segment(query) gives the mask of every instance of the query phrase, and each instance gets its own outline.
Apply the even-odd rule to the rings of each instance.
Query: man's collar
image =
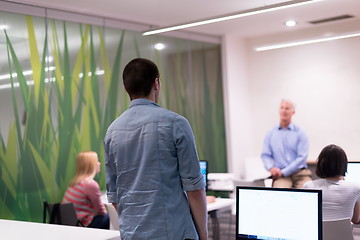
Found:
[[[295,129],[295,125],[291,122],[290,123],[286,128],[288,130],[294,130]],[[278,126],[278,130],[281,130],[282,128],[280,123]]]
[[[158,104],[148,99],[142,98],[139,98],[132,100],[129,108],[130,108],[137,105],[154,105],[159,106]]]

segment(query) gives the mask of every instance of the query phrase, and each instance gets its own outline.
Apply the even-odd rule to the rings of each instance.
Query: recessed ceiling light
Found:
[[[5,30],[9,28],[9,26],[7,25],[0,25],[0,30]]]
[[[161,50],[165,48],[165,45],[162,43],[157,43],[157,45],[156,43],[154,47],[156,48],[154,49]]]
[[[297,23],[295,20],[294,20],[289,20],[285,22],[285,25],[288,27],[293,27],[298,24]]]

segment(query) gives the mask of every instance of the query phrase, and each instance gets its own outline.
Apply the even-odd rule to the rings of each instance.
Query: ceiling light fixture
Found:
[[[0,75],[0,80],[3,80],[10,79],[12,76],[13,78],[17,77],[17,73],[12,73],[10,77],[10,74],[6,74]],[[52,71],[54,71],[56,69],[55,66],[49,66],[51,67],[46,67],[44,68],[45,72]],[[27,71],[23,71],[22,73],[24,76],[28,76],[33,74],[33,71],[31,70],[25,70]]]
[[[99,76],[100,75],[104,75],[105,71],[104,70],[100,70],[98,68],[95,72],[95,75]],[[83,73],[79,73],[79,78],[81,78],[85,75]],[[89,77],[92,76],[92,72],[88,72],[87,74]]]
[[[9,26],[7,25],[0,25],[0,30],[5,30],[9,28]]]
[[[257,51],[264,51],[278,49],[282,48],[291,47],[309,44],[317,43],[335,40],[342,39],[350,38],[355,37],[360,37],[360,32],[355,32],[357,33],[352,33],[348,34],[335,36],[331,37],[327,37],[315,39],[299,41],[286,43],[282,43],[270,45],[265,46],[257,47],[253,50]]]
[[[12,73],[12,75],[8,74],[0,75],[0,80],[9,79],[12,77],[14,78],[17,77],[17,73]],[[7,84],[4,84],[0,85],[0,89],[6,89],[11,88],[11,83]],[[44,81],[45,83],[52,82],[56,81],[57,80],[53,77],[49,78],[45,78]],[[52,71],[56,70],[55,66],[45,67],[45,72]],[[104,75],[105,71],[100,69],[97,69],[95,73],[97,75]],[[26,70],[28,71],[23,71],[23,75],[25,76],[32,75],[32,70]],[[29,80],[28,82],[27,80],[27,85],[33,85],[34,83],[34,81],[33,80]],[[14,82],[14,87],[18,87],[20,86],[18,82]],[[83,73],[80,73],[79,76],[80,78],[83,77]],[[88,72],[88,76],[90,76],[93,74],[90,72]]]
[[[0,80],[4,80],[9,79],[12,77],[14,78],[17,77],[17,73],[12,73],[10,77],[10,74],[8,74],[0,75]],[[32,74],[32,70],[26,70],[25,72],[24,70],[22,74],[25,76],[31,75]]]
[[[10,84],[6,84],[0,85],[0,90],[3,89],[7,89],[11,88],[11,82]],[[56,79],[52,77],[53,78],[45,78],[44,81],[45,83],[54,82],[56,81]],[[30,81],[26,81],[26,82],[28,86],[33,85],[34,85],[34,81],[32,80],[28,80]],[[14,88],[16,88],[20,86],[20,83],[16,82],[17,83],[13,83]]]
[[[165,48],[165,45],[162,43],[158,43],[154,45],[154,48],[158,50],[161,50]]]
[[[297,22],[294,20],[289,20],[285,22],[285,25],[288,27],[293,27],[297,25]]]
[[[209,19],[200,20],[195,22],[186,23],[162,28],[151,30],[143,33],[144,36],[149,35],[157,34],[161,33],[188,28],[202,25],[214,23],[244,17],[263,13],[270,12],[303,5],[316,2],[322,1],[324,0],[295,0],[293,1],[289,1],[282,3],[270,5],[243,11],[213,18]]]

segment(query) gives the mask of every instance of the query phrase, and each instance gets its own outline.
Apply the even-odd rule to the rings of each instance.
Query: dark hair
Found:
[[[125,67],[123,73],[123,82],[125,89],[129,95],[131,99],[142,97],[146,97],[149,96],[152,87],[156,78],[159,78],[159,71],[155,63],[147,59],[141,58],[136,58],[129,62]]]
[[[346,154],[342,148],[336,145],[332,144],[327,146],[321,151],[321,152],[318,157],[316,168],[316,174],[321,178],[344,176],[347,171],[347,166],[348,162]]]

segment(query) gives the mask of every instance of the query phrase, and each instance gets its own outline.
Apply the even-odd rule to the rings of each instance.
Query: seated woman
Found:
[[[328,221],[334,220],[351,219],[352,222],[356,224],[360,223],[360,187],[358,185],[344,180],[345,173],[347,172],[347,166],[348,162],[347,157],[343,149],[335,145],[328,145],[322,150],[317,159],[316,174],[321,178],[319,179],[307,182],[304,184],[304,188],[318,189],[322,189],[323,209],[323,220]]]
[[[64,195],[62,203],[73,203],[76,211],[77,217],[83,225],[92,228],[109,229],[109,216],[106,211],[105,207],[100,198],[101,195],[99,185],[93,178],[100,170],[100,163],[96,152],[88,151],[79,153],[77,156],[75,175],[71,181]]]

